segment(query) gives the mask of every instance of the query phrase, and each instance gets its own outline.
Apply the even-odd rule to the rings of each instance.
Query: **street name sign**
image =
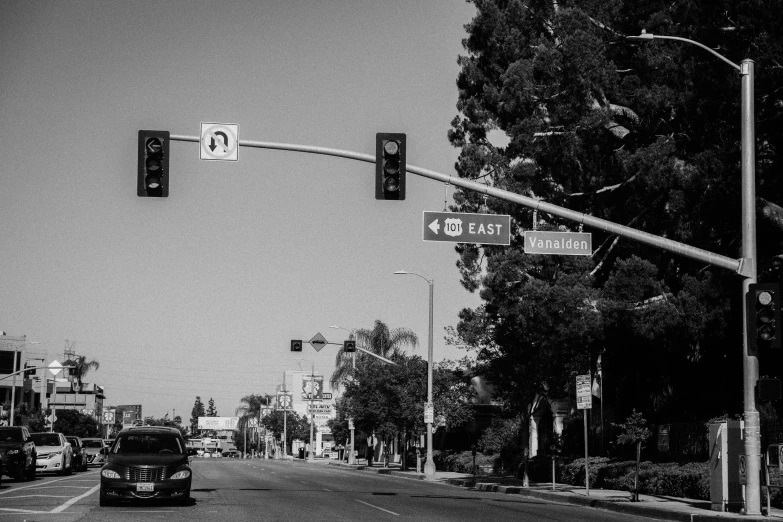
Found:
[[[576,375],[576,382],[577,409],[592,409],[591,377],[590,374],[585,375]]]
[[[541,231],[531,231],[529,230],[524,232],[524,249],[526,254],[546,254],[569,255],[592,255],[592,241],[590,233],[561,232]]]
[[[213,160],[238,161],[238,146],[239,124],[211,123],[202,123],[200,135],[200,159],[205,160]]]
[[[318,333],[308,342],[310,343],[316,351],[319,351],[329,343],[322,334]]]
[[[423,211],[423,233],[422,240],[427,241],[484,244],[510,245],[510,215],[462,213]]]

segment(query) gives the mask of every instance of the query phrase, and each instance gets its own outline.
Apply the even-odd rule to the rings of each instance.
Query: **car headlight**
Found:
[[[7,455],[12,455],[20,453],[20,450],[18,449],[12,449],[7,451]]]
[[[189,477],[190,475],[190,471],[186,470],[182,470],[177,472],[170,477],[172,479],[185,479]]]
[[[101,471],[101,475],[106,478],[114,479],[118,479],[121,478],[119,474],[116,471],[108,469],[104,469]]]

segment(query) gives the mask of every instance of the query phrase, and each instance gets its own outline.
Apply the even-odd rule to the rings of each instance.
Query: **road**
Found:
[[[431,522],[448,521],[593,521],[627,521],[636,517],[588,508],[555,504],[518,496],[470,491],[446,485],[345,469],[318,463],[260,460],[218,459],[194,459],[192,499],[188,506],[160,504],[125,504],[102,508],[98,506],[99,469],[95,468],[68,477],[40,476],[33,482],[19,483],[4,479],[0,488],[0,522],[143,521],[160,520],[190,522],[197,520],[259,521],[264,520],[300,522],[304,519],[339,521],[389,521],[418,520]]]

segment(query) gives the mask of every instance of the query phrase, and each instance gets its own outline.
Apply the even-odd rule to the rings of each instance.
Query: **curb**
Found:
[[[492,492],[504,494],[515,494],[552,502],[586,507],[662,520],[680,522],[723,522],[728,520],[759,521],[769,521],[770,517],[736,515],[727,513],[695,512],[676,511],[649,505],[627,502],[619,502],[588,498],[563,492],[537,490],[518,486],[505,486],[489,483],[474,483],[474,479],[448,479],[444,482],[450,485],[467,488],[473,488],[479,491]]]

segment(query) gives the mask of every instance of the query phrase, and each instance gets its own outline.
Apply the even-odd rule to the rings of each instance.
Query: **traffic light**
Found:
[[[302,350],[302,341],[300,340],[291,340],[291,351],[294,352],[301,352]]]
[[[138,136],[138,177],[137,196],[142,197],[168,197],[169,175],[170,133],[166,131],[160,131],[140,130]]]
[[[376,186],[375,197],[379,200],[404,200],[406,183],[406,135],[401,133],[376,133]]]
[[[775,283],[750,284],[747,296],[747,320],[748,344],[750,349],[767,348],[781,349],[781,323],[779,285]]]
[[[344,352],[348,353],[352,352],[356,352],[356,341],[354,340],[348,340],[344,341]]]
[[[25,379],[29,379],[35,376],[36,372],[36,370],[26,370],[24,373],[24,377]],[[28,364],[26,362],[25,364],[25,368],[29,368]]]
[[[762,401],[766,401],[777,400],[781,398],[781,382],[779,379],[763,377],[758,379],[756,386],[757,398]]]

